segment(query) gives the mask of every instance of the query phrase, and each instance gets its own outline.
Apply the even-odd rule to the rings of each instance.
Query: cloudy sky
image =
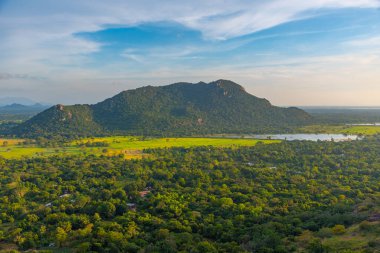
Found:
[[[80,0],[0,0],[0,97],[11,96],[22,96],[49,103],[92,103],[100,101],[123,90],[149,85],[163,85],[181,81],[194,82],[221,79],[230,79],[244,86],[249,93],[269,99],[274,105],[349,105],[380,106],[380,0],[206,0],[179,1],[175,0]]]

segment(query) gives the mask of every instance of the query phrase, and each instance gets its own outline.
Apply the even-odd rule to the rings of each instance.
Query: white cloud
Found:
[[[6,89],[13,89],[13,93],[9,92],[9,95],[21,95],[17,92],[21,89],[34,99],[55,103],[94,103],[117,94],[122,90],[134,88],[146,85],[164,85],[179,81],[197,82],[202,80],[207,82],[222,78],[232,80],[244,86],[248,92],[257,96],[266,98],[276,105],[378,105],[378,96],[380,92],[379,79],[380,57],[375,54],[344,54],[335,56],[295,58],[264,62],[255,66],[248,64],[229,64],[209,66],[208,68],[196,67],[191,68],[158,66],[151,70],[132,70],[128,69],[118,74],[112,74],[105,70],[104,72],[79,69],[75,71],[64,72],[57,72],[56,87],[52,86],[50,80],[14,80],[13,85]]]
[[[172,0],[165,0],[161,1],[147,0],[124,1],[118,0],[111,1],[93,0],[74,1],[70,0],[60,2],[44,0],[36,0],[28,4],[21,5],[21,1],[13,0],[3,7],[0,28],[10,35],[14,35],[42,42],[52,40],[64,40],[66,36],[71,36],[76,33],[87,31],[97,31],[107,25],[133,25],[146,22],[167,21],[177,22],[200,31],[208,38],[215,39],[228,38],[251,33],[297,19],[308,17],[311,11],[327,8],[345,8],[354,7],[373,8],[380,7],[380,2],[376,0],[315,0],[311,1],[297,0],[273,0],[267,1],[227,0],[223,1],[217,0],[196,0],[187,2]]]
[[[378,94],[380,94],[380,87],[378,83],[380,76],[378,72],[380,65],[380,57],[373,54],[344,54],[336,56],[313,57],[277,60],[276,62],[265,62],[256,66],[248,64],[236,64],[215,65],[207,68],[195,67],[191,68],[158,66],[151,70],[129,70],[123,74],[115,75],[105,73],[80,73],[61,80],[62,86],[53,101],[69,101],[70,103],[97,102],[114,95],[122,90],[139,87],[143,85],[166,85],[178,80],[190,82],[206,81],[207,82],[222,78],[232,80],[244,86],[247,91],[257,96],[269,99],[273,104],[282,105],[378,105]],[[54,89],[46,86],[43,91],[47,94],[54,93]],[[81,86],[76,86],[71,79],[80,80]],[[65,98],[59,94],[71,94]]]
[[[87,78],[100,79],[109,75],[106,70],[92,69],[87,66],[87,54],[99,51],[102,44],[80,38],[74,35],[80,32],[93,32],[103,29],[108,25],[132,26],[141,23],[161,21],[173,21],[201,32],[206,39],[221,40],[248,34],[288,22],[311,17],[323,9],[358,8],[380,8],[380,0],[265,0],[198,0],[188,1],[166,0],[115,0],[111,1],[95,0],[68,0],[62,1],[40,0],[11,0],[4,3],[0,11],[0,32],[0,70],[6,73],[25,73],[31,76],[44,76],[48,78],[43,82],[39,80],[27,80],[23,88],[37,96],[39,88],[46,91],[46,97],[58,89],[62,91],[72,89],[72,97],[80,93],[75,91],[93,88],[92,92],[99,92],[97,96],[113,93],[118,89],[122,89],[121,85],[109,86],[91,81],[82,81]],[[145,83],[137,80],[152,80],[156,77],[163,81],[186,79],[192,81],[219,78],[221,73],[232,79],[240,80],[246,83],[250,80],[261,81],[270,87],[270,80],[275,79],[276,83],[300,75],[300,80],[317,77],[311,73],[315,67],[321,73],[326,74],[329,70],[318,63],[299,61],[307,65],[303,68],[278,67],[247,68],[237,69],[242,66],[229,66],[206,69],[196,69],[197,73],[192,69],[188,72],[182,70],[164,69],[160,67],[148,73],[124,70],[131,75],[123,83],[131,86]],[[334,70],[338,65],[341,73],[349,73],[350,69],[344,70],[344,61],[350,61],[352,67],[362,66],[364,73],[369,73],[365,66],[378,63],[376,56],[369,56],[350,59],[313,59],[312,61],[330,62]],[[161,57],[166,54],[170,58],[191,56],[198,49],[190,48],[176,48],[168,52],[153,49],[147,53],[154,57]],[[125,51],[124,56],[140,63],[146,61],[139,52]],[[373,39],[351,42],[351,46],[372,45],[380,42],[378,37]],[[14,81],[14,90],[21,89],[25,80]],[[83,84],[83,88],[74,86],[78,82]],[[6,87],[3,82],[0,86],[3,92]],[[60,98],[60,92],[57,92],[56,98]],[[289,63],[283,62],[285,67]],[[108,87],[115,87],[111,91]],[[355,65],[352,61],[358,61]],[[368,65],[357,65],[361,63]]]
[[[187,2],[172,0],[157,1],[153,0],[131,0],[127,1],[117,0],[112,1],[92,0],[78,1],[74,0],[60,1],[38,0],[30,1],[12,0],[3,5],[0,28],[4,36],[0,40],[1,49],[7,53],[1,55],[2,63],[10,60],[16,62],[36,62],[53,59],[57,64],[70,62],[75,63],[77,59],[71,59],[77,55],[83,56],[87,53],[96,52],[102,46],[97,43],[75,37],[75,33],[97,31],[102,29],[107,25],[124,25],[129,26],[147,22],[166,21],[173,21],[202,32],[205,37],[211,39],[224,39],[244,35],[294,20],[309,17],[313,11],[325,8],[339,8],[358,7],[373,8],[380,7],[380,2],[376,0],[315,0],[311,1],[297,0],[277,0],[265,1],[227,0],[223,1],[217,0],[196,0]]]

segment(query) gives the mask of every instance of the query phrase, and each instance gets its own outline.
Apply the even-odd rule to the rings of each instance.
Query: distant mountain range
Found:
[[[0,106],[0,114],[3,113],[16,113],[33,112],[35,111],[40,112],[50,107],[50,106],[37,103],[32,105],[27,105],[17,104],[16,103],[12,104],[3,106]]]
[[[0,97],[0,107],[15,104],[17,104],[29,106],[37,104],[39,104],[39,103],[31,99],[23,97]]]
[[[24,121],[41,112],[45,110],[51,106],[43,105],[36,103],[38,104],[28,105],[14,104],[2,106],[0,106],[0,123],[3,122],[13,122]]]
[[[246,92],[243,87],[231,81],[225,80],[219,80],[209,83],[178,83],[158,87],[148,86],[132,90],[123,91],[117,95],[102,102],[92,105],[74,105],[70,106],[56,105],[40,113],[12,130],[13,134],[26,137],[34,137],[38,136],[53,137],[57,135],[71,137],[114,134],[155,135],[169,136],[178,135],[214,134],[227,133],[251,133],[283,131],[292,127],[305,124],[311,121],[311,116],[302,110],[294,107],[284,108],[273,106],[268,100],[256,97]]]
[[[380,122],[380,107],[378,106],[368,107],[370,106],[305,106],[301,108],[311,115],[312,115],[316,122],[323,124],[327,123],[330,124],[371,124]]]

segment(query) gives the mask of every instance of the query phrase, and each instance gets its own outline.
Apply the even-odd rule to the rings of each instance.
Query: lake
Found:
[[[353,123],[355,124],[347,124],[345,125],[352,126],[380,126],[380,123],[355,123],[357,124]]]
[[[297,140],[318,141],[318,140],[323,141],[348,141],[360,139],[360,137],[356,135],[333,134],[257,134],[259,135],[253,134],[255,135],[243,135],[239,136],[235,135],[224,135],[225,138],[245,138],[264,139],[281,140],[285,140],[292,141]]]

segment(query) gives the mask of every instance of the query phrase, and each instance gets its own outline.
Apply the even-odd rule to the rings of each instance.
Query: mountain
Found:
[[[3,106],[0,106],[0,113],[21,113],[36,112],[40,112],[48,108],[50,106],[43,105],[38,103],[31,105],[27,105],[17,104],[16,103],[12,104]]]
[[[225,80],[220,80],[209,83],[179,83],[158,87],[148,86],[132,90],[124,91],[113,97],[94,105],[75,105],[71,106],[57,105],[48,109],[13,129],[13,134],[26,137],[46,136],[51,137],[57,135],[69,137],[112,134],[155,135],[182,135],[232,133],[253,133],[283,131],[292,127],[305,124],[311,120],[311,116],[299,108],[282,108],[271,105],[268,100],[256,97],[246,92],[243,87],[231,81]]]
[[[30,105],[14,104],[2,106],[0,106],[0,121],[15,121],[24,120],[28,119],[37,114],[47,109],[50,106],[42,105],[37,103],[37,104]]]
[[[12,105],[13,104],[27,105],[28,106],[36,104],[37,102],[32,100],[28,98],[22,97],[0,97],[0,106]]]

